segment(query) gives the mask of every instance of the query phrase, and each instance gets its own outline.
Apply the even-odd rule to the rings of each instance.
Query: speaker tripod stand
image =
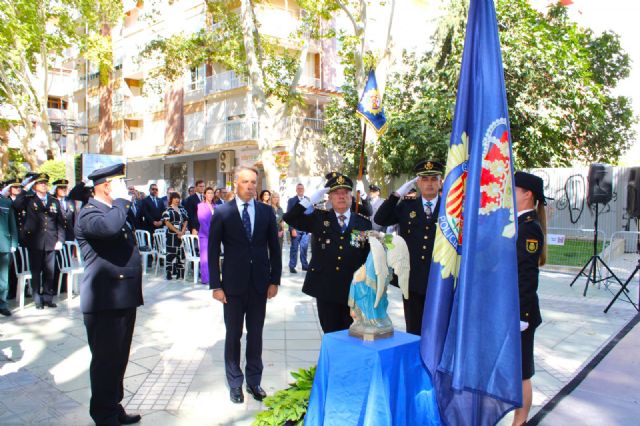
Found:
[[[597,250],[598,232],[598,209],[599,203],[595,203],[595,221],[593,245],[593,254],[580,271],[574,278],[570,285],[570,288],[581,276],[585,276],[587,279],[584,290],[583,296],[586,296],[588,288],[590,282],[594,284],[614,278],[620,285],[624,285],[621,281],[598,254]],[[598,262],[607,270],[610,276],[598,279],[596,276],[597,272]],[[584,271],[589,268],[588,274]]]
[[[610,308],[619,297],[624,294],[627,299],[638,312],[640,312],[640,284],[639,287],[639,301],[637,306],[631,299],[628,294],[629,291],[627,287],[631,282],[635,276],[640,270],[640,237],[636,242],[637,247],[636,251],[638,256],[638,260],[635,268],[626,281],[619,290],[606,308],[605,307],[604,313],[607,313]]]

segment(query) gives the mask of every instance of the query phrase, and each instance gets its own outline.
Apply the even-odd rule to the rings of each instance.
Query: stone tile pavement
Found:
[[[244,404],[236,405],[229,401],[223,362],[224,328],[221,305],[213,300],[206,286],[178,281],[168,281],[146,274],[144,282],[145,304],[138,312],[130,359],[125,380],[125,404],[128,410],[143,414],[143,423],[155,425],[249,425],[263,406],[249,397]],[[88,370],[90,356],[77,297],[67,303],[66,296],[57,309],[36,310],[32,302],[22,311],[14,310],[14,316],[0,319],[0,425],[42,424],[61,425],[91,425],[87,404],[90,396]],[[541,281],[540,293],[544,322],[536,334],[536,357],[537,373],[534,379],[534,414],[584,367],[600,349],[634,316],[635,312],[628,304],[617,302],[607,315],[602,312],[611,297],[605,286],[591,286],[586,298],[582,296],[584,280],[569,288],[572,275],[544,271]],[[316,364],[321,340],[321,333],[312,299],[300,292],[304,275],[285,272],[279,295],[268,303],[264,337],[264,368],[263,386],[269,394],[286,387],[291,380],[289,372]],[[390,288],[390,315],[397,329],[404,330],[401,298],[398,289]],[[637,285],[631,291],[637,300]],[[510,424],[508,417],[501,423]]]

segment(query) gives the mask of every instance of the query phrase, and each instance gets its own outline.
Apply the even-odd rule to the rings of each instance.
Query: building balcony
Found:
[[[211,94],[235,89],[247,86],[247,81],[245,77],[239,76],[233,71],[228,71],[207,77],[205,86],[206,94]]]
[[[206,133],[205,138],[207,145],[213,145],[227,143],[250,140],[257,140],[259,135],[259,130],[258,121],[255,119],[242,119],[224,122],[214,123],[207,126],[205,131]]]
[[[145,113],[147,113],[149,109],[145,98],[141,97],[129,97],[122,101],[113,103],[112,113],[114,118],[119,119],[119,118],[126,119],[142,119]]]
[[[303,87],[310,87],[318,89],[321,89],[322,87],[321,79],[313,76],[307,75],[302,75],[299,81],[298,86]]]

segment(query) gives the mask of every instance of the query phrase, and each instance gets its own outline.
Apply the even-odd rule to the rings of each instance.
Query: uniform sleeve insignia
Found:
[[[330,226],[330,222],[328,221],[324,221],[323,223],[325,227],[329,227]]]
[[[526,248],[527,252],[531,253],[535,253],[538,251],[539,241],[535,239],[527,239],[526,242]]]
[[[415,218],[417,215],[416,211],[411,211],[409,215],[410,217],[411,218]]]

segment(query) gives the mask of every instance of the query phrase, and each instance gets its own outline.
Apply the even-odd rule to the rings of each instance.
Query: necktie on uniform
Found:
[[[251,240],[251,224],[250,217],[248,211],[248,209],[249,203],[245,203],[243,204],[244,208],[242,214],[242,221],[245,229],[246,235],[249,240]]]
[[[156,208],[158,207],[157,202],[157,201],[156,197],[152,197],[152,199]]]
[[[346,216],[344,215],[339,215],[338,218],[339,224],[341,228],[341,232],[344,232],[346,229]]]
[[[424,203],[425,208],[424,210],[426,214],[427,217],[430,217],[432,214],[432,202],[430,201],[426,201],[428,202]]]

